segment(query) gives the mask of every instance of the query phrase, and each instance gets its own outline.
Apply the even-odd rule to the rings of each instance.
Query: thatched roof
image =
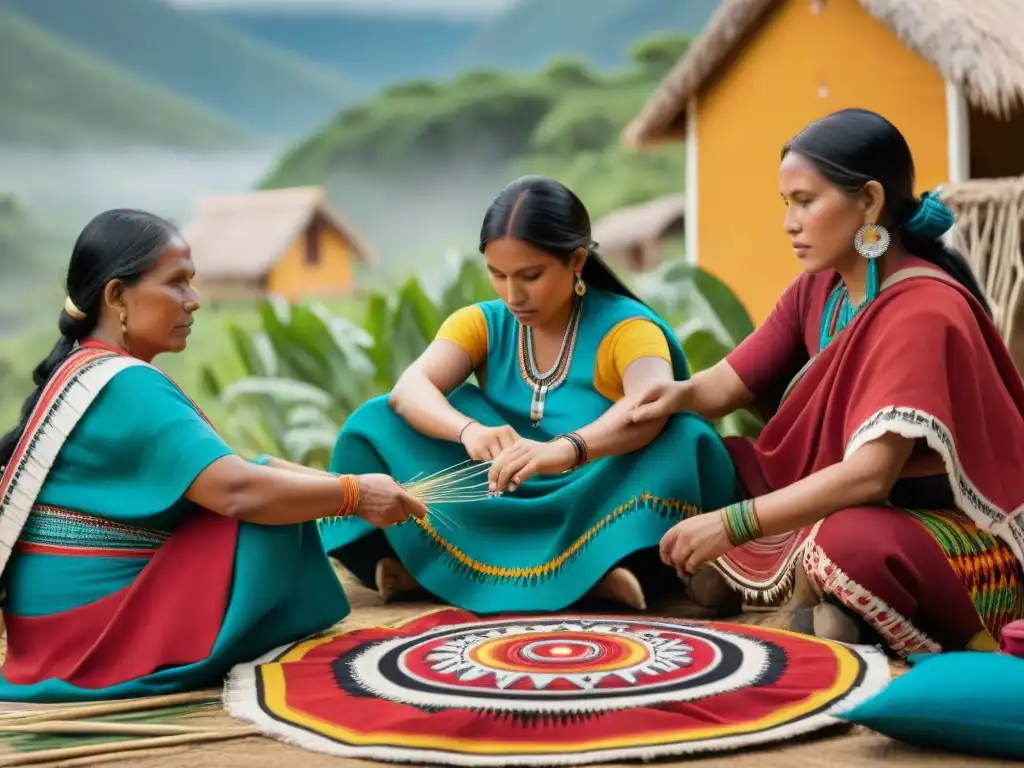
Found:
[[[685,216],[685,198],[681,195],[668,195],[645,203],[626,207],[616,210],[597,221],[593,226],[592,237],[598,244],[599,250],[603,252],[623,251],[640,244],[663,237],[666,233],[678,228]]]
[[[191,247],[199,278],[203,280],[229,280],[250,281],[262,279],[315,218],[336,229],[349,244],[356,259],[371,263],[373,256],[370,247],[341,215],[328,204],[323,189],[316,187],[300,187],[287,189],[260,191],[247,194],[204,198],[200,201],[197,217],[185,228],[184,235]]]
[[[891,29],[907,47],[937,68],[947,80],[961,86],[967,100],[978,109],[998,117],[1007,117],[1017,105],[1024,105],[1024,0],[857,0],[866,11]],[[779,0],[724,0],[701,35],[663,81],[624,133],[624,143],[636,148],[680,138],[684,132],[686,104],[753,35],[779,4]]]

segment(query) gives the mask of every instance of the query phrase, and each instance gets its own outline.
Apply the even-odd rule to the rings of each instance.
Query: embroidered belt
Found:
[[[73,556],[136,557],[150,558],[171,534],[166,532],[137,527],[108,520],[95,516],[49,506],[38,505],[33,508],[16,546],[19,551],[27,553]]]

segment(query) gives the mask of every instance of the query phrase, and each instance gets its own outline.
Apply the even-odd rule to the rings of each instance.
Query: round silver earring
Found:
[[[854,240],[854,247],[860,255],[867,259],[876,259],[882,256],[887,250],[891,241],[890,234],[884,226],[877,224],[864,224],[857,230]]]

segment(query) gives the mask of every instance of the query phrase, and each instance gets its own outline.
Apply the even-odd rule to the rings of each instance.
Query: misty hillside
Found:
[[[538,69],[555,57],[576,57],[600,69],[618,68],[628,61],[628,49],[637,39],[656,34],[693,35],[700,31],[721,0],[523,0],[492,19],[455,19],[425,15],[414,16],[333,10],[288,9],[288,0],[266,7],[190,11],[196,15],[224,23],[310,60],[354,77],[361,83],[377,87],[402,81],[443,78],[464,70],[483,67],[526,71]]]
[[[659,34],[672,34],[692,37],[701,31],[721,0],[521,0],[489,22],[456,56],[455,64],[460,67],[484,66],[518,70],[531,70],[542,66],[553,57],[581,58],[599,68],[619,67],[628,61],[629,47],[639,39]]]
[[[93,145],[122,146],[126,144],[204,147],[221,146],[244,137],[244,132],[219,116],[164,90],[152,86],[51,35],[0,5],[0,142],[61,147]]]
[[[347,110],[286,153],[262,182],[267,189],[311,184],[326,186],[329,195],[392,263],[437,246],[469,242],[485,205],[510,178],[536,173],[554,176],[582,194],[595,218],[624,205],[642,202],[681,189],[685,154],[676,146],[638,154],[621,147],[620,131],[639,111],[661,79],[688,47],[689,39],[664,35],[634,43],[628,66],[614,72],[593,70],[582,63],[558,60],[533,73],[470,71],[453,78],[398,84]]]
[[[480,19],[456,19],[433,15],[372,14],[341,9],[288,8],[284,7],[259,8],[251,7],[196,9],[192,13],[233,27],[247,34],[337,72],[350,76],[363,85],[374,88],[402,80],[442,76],[454,72],[454,54],[484,26]]]
[[[302,135],[329,118],[343,106],[359,96],[359,89],[349,80],[218,23],[180,11],[155,0],[0,0],[0,9],[7,8],[54,35],[138,77],[219,112],[256,133],[274,136]],[[132,108],[130,100],[126,100],[123,109]]]

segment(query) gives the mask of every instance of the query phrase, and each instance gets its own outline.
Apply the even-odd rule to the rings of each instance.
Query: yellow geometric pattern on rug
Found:
[[[144,739],[150,743],[143,749],[129,741],[109,741],[89,746],[97,750],[92,757],[73,756],[75,766],[126,764],[136,768],[194,768],[198,765],[255,768],[279,768],[284,765],[300,768],[366,768],[368,761],[319,754],[260,735],[201,743],[175,744],[168,739]],[[700,756],[700,768],[789,768],[826,765],[830,768],[860,768],[865,765],[887,765],[905,768],[964,768],[962,756],[927,753],[899,744],[865,729],[846,729],[831,738],[797,741],[720,756]],[[363,587],[340,568],[338,573],[353,604],[353,613],[345,622],[346,626],[400,626],[426,615],[429,603],[415,602],[382,605],[376,592]],[[22,752],[0,738],[0,765],[7,766],[68,764],[67,753],[47,749]],[[198,718],[203,725],[219,730],[238,725],[219,705]],[[659,608],[660,615],[702,615],[702,610],[685,601],[681,590],[678,598]],[[92,716],[81,716],[96,705],[77,705],[66,708],[70,716],[94,723]],[[658,760],[662,768],[682,768],[693,764],[691,757]],[[218,702],[221,691],[217,689],[189,694],[197,701]],[[173,721],[150,701],[141,700],[137,703],[154,712],[152,721]],[[977,758],[970,762],[972,768],[996,768],[1006,762]],[[740,616],[739,622],[762,624],[770,614],[757,613]],[[39,707],[34,714],[54,716],[56,707]],[[890,661],[893,676],[904,673],[904,665]],[[637,762],[609,764],[606,768],[635,768]],[[0,711],[0,720],[13,713]],[[0,641],[0,660],[4,650]]]
[[[336,631],[296,644],[275,661],[259,665],[256,670],[262,692],[262,702],[268,712],[281,720],[353,745],[374,745],[383,743],[410,748],[459,750],[463,743],[459,738],[442,735],[421,734],[414,739],[405,734],[377,731],[372,734],[364,734],[322,720],[290,707],[287,700],[282,665],[300,661],[318,647],[358,629]],[[862,667],[857,656],[845,645],[782,630],[772,630],[779,633],[794,636],[829,647],[838,658],[838,672],[830,688],[820,690],[794,705],[780,709],[763,718],[740,724],[732,723],[700,729],[661,732],[650,738],[635,733],[627,739],[605,739],[575,743],[574,748],[582,750],[600,750],[624,747],[655,746],[684,738],[688,740],[717,738],[757,732],[771,728],[821,709],[843,692],[853,687]],[[558,754],[565,751],[566,743],[531,741],[490,742],[476,745],[479,753],[499,754],[514,751],[524,754]],[[452,607],[440,611],[458,611]]]

